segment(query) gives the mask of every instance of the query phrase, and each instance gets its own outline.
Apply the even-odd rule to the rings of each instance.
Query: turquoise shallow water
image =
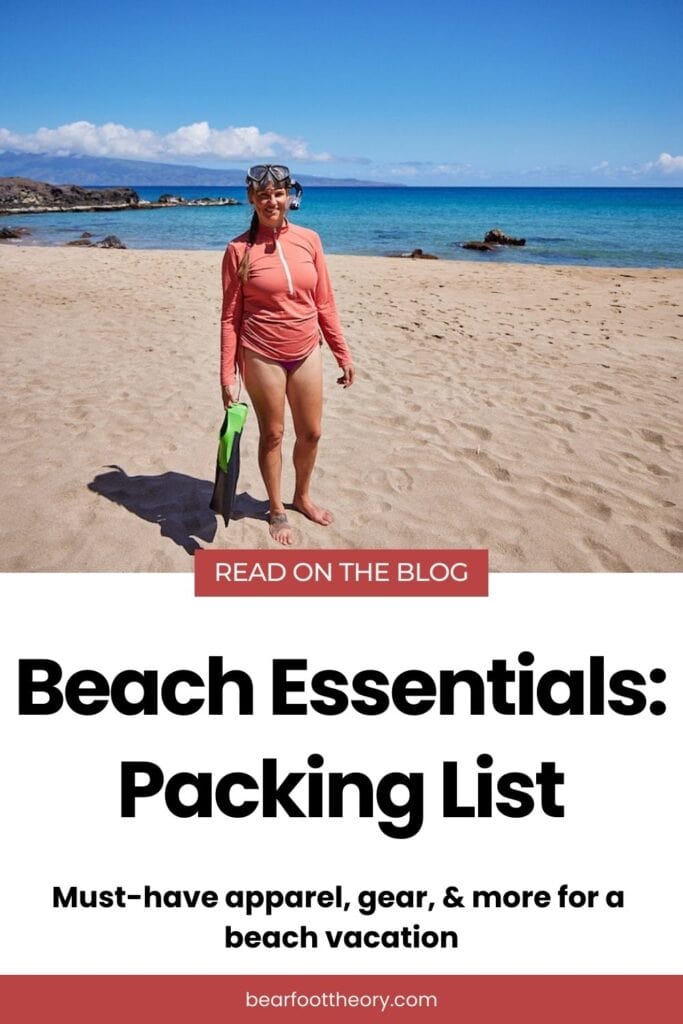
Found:
[[[328,253],[387,255],[419,248],[444,258],[474,261],[642,267],[683,267],[683,189],[483,188],[310,188],[306,189],[301,210],[292,215],[292,220],[319,231]],[[251,210],[247,205],[234,207],[178,208],[111,213],[49,214],[1,218],[1,224],[27,226],[32,232],[29,242],[59,245],[88,229],[97,237],[115,233],[131,248],[172,249],[223,249],[230,238],[247,228]],[[493,254],[478,254],[461,249],[460,242],[480,238],[493,227],[528,240],[524,248],[504,248]],[[241,190],[202,187],[193,188],[168,186],[137,189],[142,198],[156,199],[163,191],[190,197],[230,195],[243,199]]]

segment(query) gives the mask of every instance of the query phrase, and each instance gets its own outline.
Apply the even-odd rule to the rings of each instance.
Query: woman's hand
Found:
[[[350,387],[354,383],[355,377],[355,370],[353,365],[350,364],[342,368],[342,376],[337,379],[337,383],[346,388]]]
[[[222,399],[224,408],[227,408],[238,401],[238,390],[237,385],[226,385],[221,388],[222,394]]]

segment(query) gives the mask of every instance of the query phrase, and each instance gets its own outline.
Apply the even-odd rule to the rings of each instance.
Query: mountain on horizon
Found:
[[[11,151],[0,152],[0,177],[24,177],[56,184],[74,184],[88,186],[194,186],[230,187],[244,186],[245,170],[235,168],[215,169],[184,165],[83,156],[55,156],[47,154],[30,154]],[[355,187],[395,187],[396,183],[377,182],[351,178],[330,178],[308,175],[296,175],[303,186]]]

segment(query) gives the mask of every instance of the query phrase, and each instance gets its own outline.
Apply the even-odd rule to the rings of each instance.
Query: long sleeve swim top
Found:
[[[319,237],[314,231],[285,222],[280,229],[261,228],[249,252],[249,277],[244,285],[238,275],[238,269],[248,244],[248,231],[232,240],[227,247],[222,264],[223,300],[221,323],[221,382],[224,387],[235,383],[238,348],[243,345],[270,359],[287,362],[305,358],[319,341],[321,330],[340,367],[349,366],[352,360],[341,329],[333,292]]]

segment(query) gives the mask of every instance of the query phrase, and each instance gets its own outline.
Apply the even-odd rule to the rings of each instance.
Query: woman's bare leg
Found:
[[[287,373],[278,363],[264,359],[248,349],[244,349],[244,382],[254,407],[259,427],[259,440],[258,459],[260,471],[267,491],[270,510],[270,533],[275,540],[284,545],[291,545],[293,541],[292,530],[287,520],[281,492],[282,454],[281,446],[284,429],[284,411],[287,382]]]
[[[333,513],[315,504],[311,499],[310,490],[311,479],[316,460],[321,431],[322,411],[322,357],[320,347],[316,346],[312,353],[293,371],[288,374],[286,392],[292,415],[296,438],[293,457],[295,472],[295,491],[292,505],[313,521],[322,525],[329,525],[333,520]]]

